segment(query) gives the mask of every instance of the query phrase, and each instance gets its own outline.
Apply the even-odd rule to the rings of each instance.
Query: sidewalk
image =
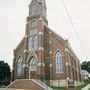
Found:
[[[90,90],[90,84],[89,84],[82,89],[80,90]]]

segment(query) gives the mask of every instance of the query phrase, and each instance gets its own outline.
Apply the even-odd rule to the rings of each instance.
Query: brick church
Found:
[[[25,35],[14,51],[14,55],[13,66],[12,79],[13,81],[17,79],[37,79],[48,82],[49,85],[54,86],[58,86],[59,83],[61,87],[62,86],[66,86],[64,85],[68,82],[67,81],[71,80],[76,84],[74,85],[79,85],[81,80],[81,76],[80,71],[81,71],[80,62],[78,58],[72,49],[69,43],[68,44],[68,40],[63,39],[62,37],[58,35],[54,32],[48,26],[47,13],[46,9],[47,9],[46,5],[45,0],[32,0],[29,6],[29,14],[27,18],[26,25]]]

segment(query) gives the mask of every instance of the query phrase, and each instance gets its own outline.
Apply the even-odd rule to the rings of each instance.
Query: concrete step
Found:
[[[43,88],[43,84],[42,86],[41,84],[36,82],[35,80],[31,79],[17,79],[17,80],[10,84],[7,88],[12,89],[23,89],[36,90],[47,90],[44,86]]]
[[[35,79],[36,82],[40,84],[44,87],[47,89],[45,90],[54,90],[44,82],[40,81],[42,80]]]

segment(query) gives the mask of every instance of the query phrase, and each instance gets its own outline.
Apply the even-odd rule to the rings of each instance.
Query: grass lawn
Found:
[[[88,81],[84,81],[84,85],[79,86],[75,87],[75,90],[80,90],[86,86],[86,85],[90,84],[90,80],[86,80]]]
[[[81,85],[83,86],[79,86],[72,89],[74,90],[81,90],[84,86],[85,88],[85,85]],[[65,87],[56,87],[54,88],[52,89],[54,90],[65,90]]]
[[[75,86],[75,90],[80,90],[86,86],[84,85],[76,87]]]

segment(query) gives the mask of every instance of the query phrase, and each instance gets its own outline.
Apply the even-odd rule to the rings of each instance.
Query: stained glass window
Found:
[[[33,57],[30,61],[30,66],[29,64],[30,68],[30,71],[36,71],[37,69],[37,63],[38,63],[36,59],[34,58]]]
[[[38,36],[37,34],[34,38],[34,50],[37,50],[38,48]]]
[[[56,61],[56,74],[59,74],[63,72],[62,63],[62,56],[60,52],[57,52],[56,55],[56,59],[55,57]]]
[[[36,5],[33,5],[31,10],[31,14],[34,15],[37,13],[36,9],[37,9]]]
[[[32,50],[33,48],[33,40],[31,36],[29,38],[29,50]]]
[[[21,76],[23,73],[23,60],[20,56],[17,61],[17,76]]]

